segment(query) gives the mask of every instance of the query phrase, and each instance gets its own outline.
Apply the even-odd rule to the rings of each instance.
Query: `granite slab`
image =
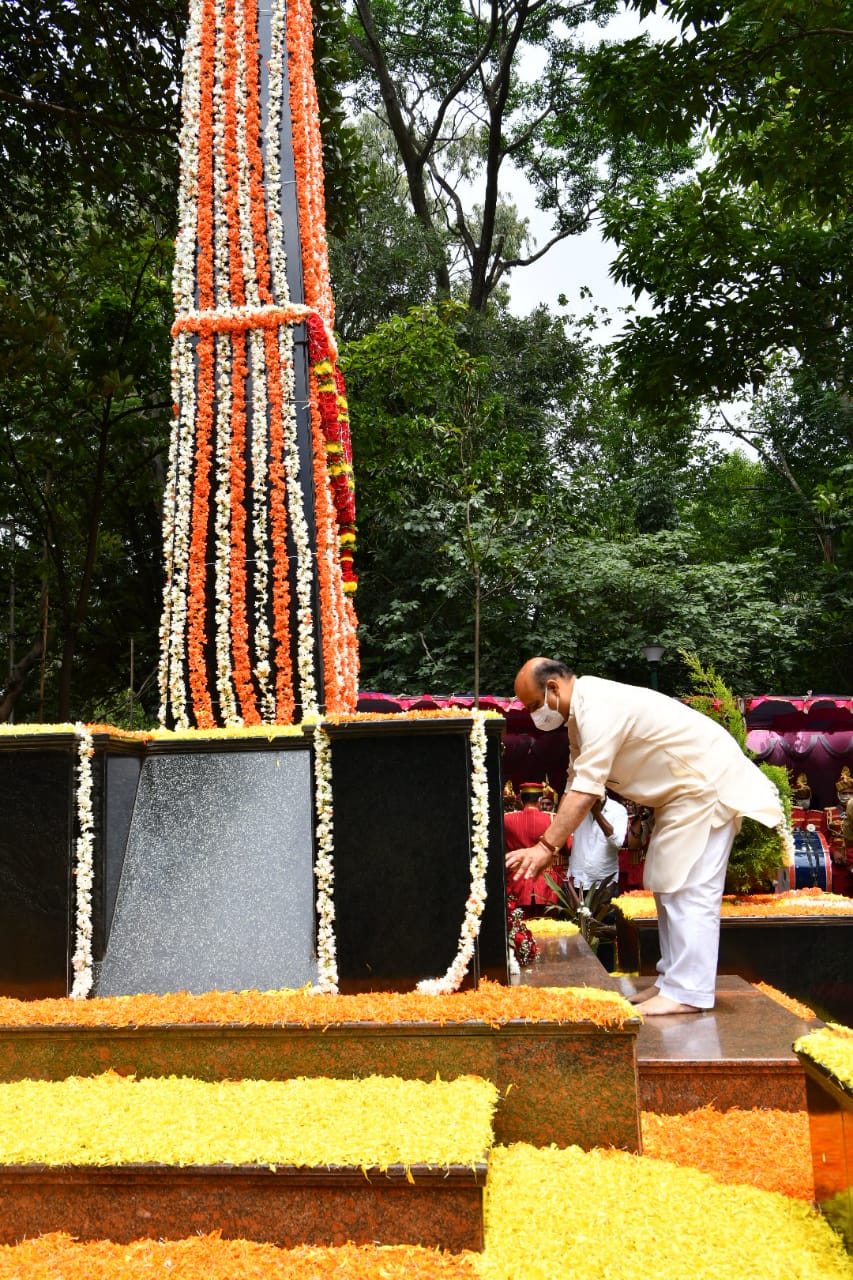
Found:
[[[220,1231],[225,1238],[254,1240],[289,1247],[301,1244],[340,1245],[347,1243],[415,1244],[455,1252],[483,1249],[483,1193],[488,1165],[481,1161],[473,1165],[443,1167],[390,1165],[387,1169],[234,1166],[178,1167],[167,1165],[84,1166],[0,1165],[0,1244],[10,1244],[45,1233],[62,1231],[82,1240],[108,1239],[124,1243],[140,1238],[174,1239]]]

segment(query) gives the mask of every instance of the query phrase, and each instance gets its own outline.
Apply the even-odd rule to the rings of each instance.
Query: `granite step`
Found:
[[[738,976],[719,975],[715,1009],[702,1013],[645,1019],[638,1033],[637,1046],[640,1109],[663,1114],[683,1113],[710,1104],[719,1109],[762,1107],[786,1110],[805,1110],[805,1076],[791,1045],[800,1036],[822,1024],[817,1019],[806,1022]],[[533,985],[597,986],[629,996],[653,983],[654,977],[615,978],[603,968],[581,936],[539,939],[541,959],[522,974],[522,982]]]

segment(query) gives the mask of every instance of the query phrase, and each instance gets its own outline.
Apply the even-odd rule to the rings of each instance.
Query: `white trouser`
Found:
[[[660,994],[677,1002],[705,1009],[713,1008],[715,1001],[716,975],[719,945],[720,910],[729,855],[739,824],[733,821],[724,826],[711,830],[703,853],[690,871],[685,884],[673,893],[654,893],[657,910],[661,958],[657,965],[658,977],[657,986]]]

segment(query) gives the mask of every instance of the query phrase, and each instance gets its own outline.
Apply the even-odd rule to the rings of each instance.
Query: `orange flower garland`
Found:
[[[273,6],[270,48],[261,62],[257,0],[192,0],[184,66],[180,227],[176,244],[173,372],[175,415],[164,521],[167,578],[161,627],[161,720],[182,727],[292,722],[299,702],[303,716],[318,714],[317,690],[323,686],[327,711],[353,711],[357,695],[357,623],[349,595],[356,589],[353,485],[347,406],[330,327],[333,317],[324,222],[322,160],[312,62],[311,11],[306,0],[284,11],[283,0]],[[305,302],[291,303],[288,292],[279,163],[283,95],[289,82]],[[300,476],[295,420],[293,326],[308,321],[314,382],[322,380],[322,398],[311,387],[309,415],[314,477]],[[305,505],[313,487],[316,547],[312,556]],[[262,75],[268,76],[268,124],[264,132],[261,105]],[[312,608],[312,574],[319,580],[320,618]]]

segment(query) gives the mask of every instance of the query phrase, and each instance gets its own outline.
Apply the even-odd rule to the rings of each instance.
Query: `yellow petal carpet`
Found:
[[[849,1090],[853,1090],[853,1030],[836,1024],[831,1023],[824,1027],[798,1039],[794,1047],[820,1066],[824,1067]]]
[[[492,1142],[491,1120],[498,1094],[493,1083],[474,1077],[428,1082],[390,1078],[206,1081],[174,1077],[136,1080],[109,1073],[94,1077],[73,1077],[57,1082],[29,1080],[0,1084],[0,1164],[101,1165],[164,1163],[175,1165],[237,1164],[318,1166],[345,1165],[386,1167],[390,1164],[469,1165],[484,1158]]]

